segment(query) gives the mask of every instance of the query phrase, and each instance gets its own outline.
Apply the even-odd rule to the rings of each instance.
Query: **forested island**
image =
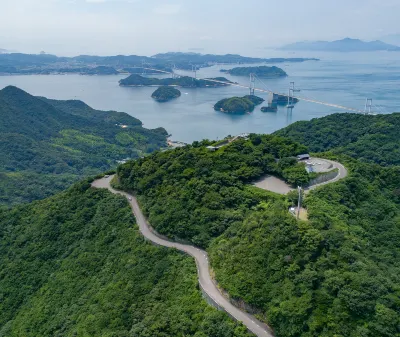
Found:
[[[151,96],[154,99],[159,102],[166,102],[179,97],[181,96],[181,92],[175,88],[168,86],[161,86],[163,87],[159,87],[156,91],[155,90]]]
[[[61,101],[32,96],[18,88],[10,86],[0,90],[0,205],[11,205],[23,202],[28,202],[46,197],[65,188],[74,182],[86,176],[97,174],[116,167],[118,161],[128,158],[136,158],[165,146],[167,133],[163,128],[151,130],[143,128],[141,121],[125,113],[112,111],[96,111],[84,103],[76,100]]]
[[[260,66],[256,67],[236,67],[228,70],[224,69],[221,69],[220,71],[231,75],[238,76],[248,76],[253,73],[259,77],[268,78],[275,78],[286,77],[288,76],[286,72],[280,68],[275,66]]]
[[[223,99],[217,102],[214,106],[214,110],[228,113],[238,113],[240,114],[253,111],[256,105],[258,105],[265,101],[263,99],[253,95],[247,95],[243,97],[234,97]]]
[[[128,77],[119,81],[120,86],[172,86],[199,88],[214,87],[218,87],[227,86],[234,83],[223,77],[209,78],[210,82],[205,79],[195,79],[191,77],[185,76],[180,77],[176,78],[163,78],[161,79],[157,78],[145,77],[137,74],[133,74]]]

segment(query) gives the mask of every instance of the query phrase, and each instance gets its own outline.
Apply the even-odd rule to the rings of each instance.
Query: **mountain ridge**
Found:
[[[110,111],[98,111],[79,101],[72,100],[60,101],[33,96],[16,87],[8,86],[0,91],[0,161],[0,205],[8,205],[40,199],[60,190],[85,176],[92,175],[106,171],[116,166],[117,162],[129,158],[135,158],[165,146],[167,133],[163,128],[150,130],[143,128],[141,121],[125,113]]]
[[[307,41],[297,42],[283,46],[279,49],[283,50],[304,51],[332,51],[341,52],[364,51],[400,51],[400,47],[383,42],[379,40],[371,41],[367,42],[359,39],[345,38],[344,39],[332,41]]]

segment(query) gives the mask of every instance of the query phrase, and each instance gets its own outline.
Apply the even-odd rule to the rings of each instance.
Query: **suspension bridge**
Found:
[[[294,87],[294,82],[290,82],[290,87],[288,93],[283,93],[277,92],[267,87],[265,83],[255,74],[250,74],[250,84],[249,86],[233,82],[227,82],[209,78],[197,78],[197,66],[192,67],[193,76],[178,73],[175,71],[187,71],[185,70],[181,70],[173,66],[172,72],[144,66],[138,68],[145,70],[149,70],[171,75],[174,77],[189,77],[193,79],[234,86],[249,90],[251,95],[253,95],[257,92],[275,95],[284,96],[288,98],[288,102],[287,109],[293,109],[294,107],[293,101],[297,100],[321,105],[351,112],[366,114],[374,114],[373,109],[372,99],[368,98],[367,97],[364,110],[323,101],[316,99],[302,96],[294,95],[294,93],[300,91]],[[263,88],[256,88],[256,80],[262,84]]]

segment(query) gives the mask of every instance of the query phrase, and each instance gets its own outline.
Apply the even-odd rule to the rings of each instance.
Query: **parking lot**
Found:
[[[334,168],[332,163],[320,158],[311,158],[308,160],[301,161],[306,164],[307,171],[310,172],[314,172],[318,173],[327,172],[331,171]]]

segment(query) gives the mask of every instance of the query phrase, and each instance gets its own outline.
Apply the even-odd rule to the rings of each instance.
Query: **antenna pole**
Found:
[[[302,200],[301,199],[302,196],[301,195],[302,189],[299,185],[298,188],[298,204],[297,215],[297,219],[301,218],[300,217],[300,212]]]

